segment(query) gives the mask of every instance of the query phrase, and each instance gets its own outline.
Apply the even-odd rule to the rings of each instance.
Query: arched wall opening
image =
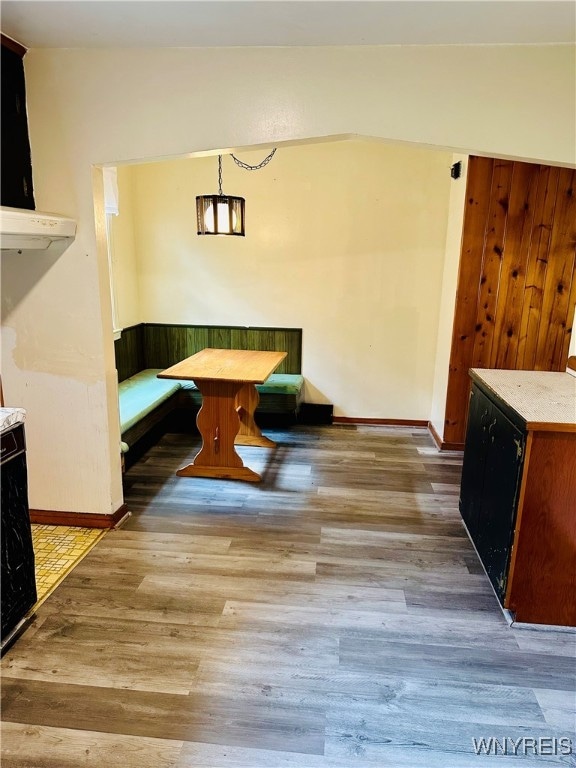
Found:
[[[194,196],[216,190],[217,168],[215,156],[184,158],[118,167],[120,210],[111,225],[113,282],[118,329],[142,322],[303,328],[306,401],[335,404],[335,415],[352,418],[429,420],[431,407],[450,201],[452,153],[359,138],[337,138],[331,141],[282,144],[267,168],[251,173],[235,166],[229,154],[223,157],[224,191],[246,197],[247,229],[246,238],[207,238],[196,235]],[[243,149],[239,157],[249,164],[259,163],[267,150]]]
[[[118,452],[117,406],[113,409],[114,369],[107,258],[97,246],[92,169],[107,163],[121,164],[148,158],[170,158],[214,148],[267,147],[288,140],[304,140],[311,136],[381,136],[426,147],[563,164],[574,163],[574,51],[566,46],[416,46],[303,49],[30,50],[25,61],[36,207],[73,216],[78,222],[77,240],[54,265],[9,264],[3,272],[3,289],[10,300],[15,297],[3,335],[3,379],[6,397],[35,415],[28,429],[31,505],[44,509],[110,515],[122,501]],[[210,190],[215,183],[213,166],[207,171]],[[58,452],[45,436],[58,435]],[[257,172],[253,183],[261,184],[262,172]],[[227,172],[225,186],[233,181]]]

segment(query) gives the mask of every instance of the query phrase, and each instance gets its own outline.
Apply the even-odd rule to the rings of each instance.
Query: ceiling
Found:
[[[27,48],[273,46],[504,44],[574,43],[576,39],[576,3],[572,0],[359,0],[105,0],[2,0],[0,7],[1,31]]]

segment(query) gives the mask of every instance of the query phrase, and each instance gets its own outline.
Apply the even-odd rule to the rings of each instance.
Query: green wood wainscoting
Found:
[[[244,349],[270,351],[287,351],[287,357],[266,383],[257,387],[261,398],[256,413],[261,424],[292,423],[296,421],[303,393],[303,379],[301,375],[301,359],[302,329],[288,328],[258,328],[227,326],[201,326],[141,323],[123,330],[120,338],[115,341],[116,366],[118,372],[122,451],[129,465],[165,431],[195,430],[195,418],[201,403],[201,396],[193,382],[176,382],[157,379],[156,374],[205,348]]]
[[[243,349],[270,351],[287,351],[287,356],[275,373],[301,374],[302,360],[302,328],[292,328],[182,325],[151,323],[142,323],[123,329],[120,339],[115,341],[115,351],[119,382],[147,368],[166,368],[206,348]]]

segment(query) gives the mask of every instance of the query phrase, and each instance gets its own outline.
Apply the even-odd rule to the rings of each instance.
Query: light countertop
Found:
[[[510,406],[526,423],[526,429],[553,430],[576,432],[576,377],[564,372],[504,370],[475,368],[470,370],[471,379],[484,383],[485,387]]]
[[[24,423],[26,414],[26,412],[23,408],[7,407],[0,407],[0,434],[5,432],[18,424]]]

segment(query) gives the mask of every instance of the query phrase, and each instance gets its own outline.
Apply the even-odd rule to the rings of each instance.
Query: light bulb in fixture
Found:
[[[233,208],[231,211],[232,219],[232,226],[230,227],[229,205],[223,202],[218,202],[216,208],[216,212],[218,223],[218,232],[221,234],[229,234],[236,229],[237,219],[236,213]],[[206,210],[204,216],[205,227],[208,232],[213,234],[216,232],[215,225],[214,205],[210,204]]]

